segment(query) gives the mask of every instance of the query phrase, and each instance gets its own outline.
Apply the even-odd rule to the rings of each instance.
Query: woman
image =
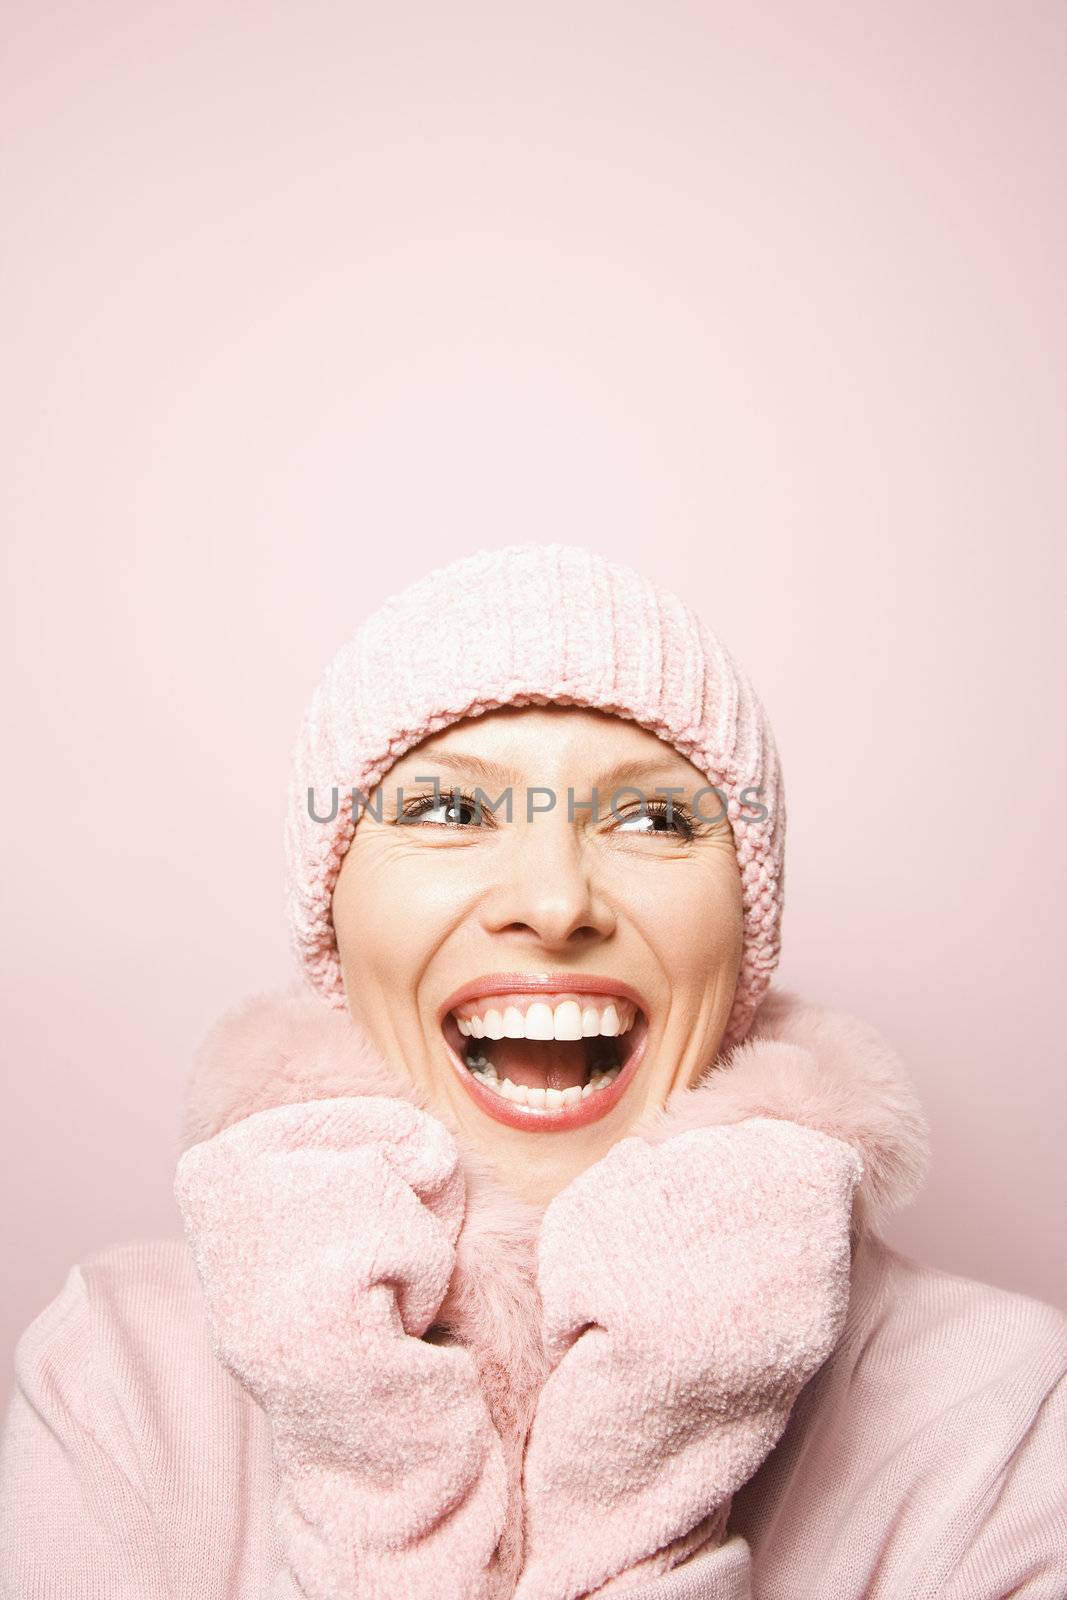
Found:
[[[3,1593],[10,1596],[435,1597],[559,1600],[624,1593],[647,1600],[996,1600],[1067,1595],[1067,1315],[1037,1301],[917,1265],[884,1243],[878,1225],[916,1192],[926,1170],[926,1127],[907,1075],[885,1042],[857,1019],[770,987],[780,947],[785,809],[773,733],[746,677],[688,607],[631,571],[574,546],[484,550],[428,575],[368,619],[317,688],[294,753],[286,840],[292,937],[305,984],[252,999],[220,1021],[197,1054],[175,1183],[187,1239],[121,1245],[85,1261],[22,1337],[2,1453]]]

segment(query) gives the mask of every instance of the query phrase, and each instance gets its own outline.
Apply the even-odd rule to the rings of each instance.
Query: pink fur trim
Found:
[[[541,1306],[536,1281],[536,1248],[542,1209],[525,1204],[505,1190],[487,1158],[458,1140],[466,1164],[468,1211],[456,1245],[456,1270],[437,1319],[440,1326],[471,1350],[492,1420],[503,1442],[509,1475],[510,1511],[496,1556],[498,1570],[507,1574],[509,1584],[517,1581],[523,1557],[525,1536],[521,1482],[524,1451],[537,1399],[548,1371],[541,1338]]]
[[[383,1060],[372,1040],[350,1015],[331,1009],[295,982],[287,988],[253,994],[222,1015],[206,1035],[195,1054],[186,1092],[179,1144],[180,1152],[259,1110],[334,1096],[380,1094],[402,1097],[426,1109],[410,1084]]]
[[[875,1029],[847,1012],[806,1001],[789,990],[770,989],[745,1040],[715,1062],[693,1088],[676,1090],[664,1108],[645,1113],[632,1132],[657,1142],[693,1127],[736,1121],[755,1115],[777,1116],[815,1127],[851,1143],[862,1156],[865,1172],[857,1193],[857,1213],[864,1225],[878,1226],[889,1213],[912,1200],[924,1182],[930,1160],[928,1126],[911,1080],[898,1056]],[[383,1094],[396,1096],[429,1110],[424,1098],[396,1066],[385,1060],[363,1028],[296,981],[287,989],[252,996],[223,1016],[205,1038],[196,1055],[187,1092],[180,1147],[205,1139],[242,1117],[271,1106],[338,1095]],[[505,1270],[536,1238],[538,1211],[514,1200],[489,1160],[457,1134],[469,1182],[468,1227],[482,1249],[491,1250]]]
[[[879,1227],[890,1213],[911,1201],[923,1186],[930,1160],[928,1124],[910,1078],[898,1056],[875,1029],[847,1012],[804,1001],[794,993],[776,987],[768,993],[745,1040],[713,1065],[692,1089],[675,1091],[664,1107],[640,1118],[633,1131],[655,1143],[694,1127],[739,1121],[751,1116],[773,1116],[813,1127],[851,1144],[860,1154],[865,1169],[855,1199],[855,1228]]]

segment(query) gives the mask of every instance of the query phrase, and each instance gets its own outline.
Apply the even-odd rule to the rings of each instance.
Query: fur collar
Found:
[[[644,1113],[630,1131],[655,1143],[701,1125],[736,1122],[753,1115],[780,1116],[840,1137],[858,1149],[864,1169],[853,1207],[853,1238],[880,1227],[889,1214],[915,1198],[930,1166],[928,1126],[910,1077],[897,1055],[875,1029],[846,1012],[803,1000],[796,993],[771,987],[758,1011],[746,1039],[718,1058],[693,1088],[676,1090],[663,1108]],[[349,1013],[329,1006],[296,980],[287,988],[255,994],[221,1016],[197,1050],[186,1095],[180,1138],[181,1151],[252,1113],[282,1104],[344,1095],[379,1094],[402,1097],[426,1110],[418,1091],[382,1055]],[[467,1180],[468,1208],[458,1247],[458,1268],[440,1323],[486,1351],[485,1360],[507,1363],[505,1325],[530,1314],[531,1269],[542,1210],[511,1195],[488,1158],[457,1133]]]
[[[853,1243],[867,1229],[877,1230],[891,1213],[914,1198],[924,1182],[929,1163],[928,1127],[909,1075],[889,1044],[870,1026],[846,1012],[803,1000],[791,991],[770,988],[744,1041],[717,1059],[693,1088],[675,1091],[663,1108],[644,1113],[631,1131],[655,1143],[701,1125],[736,1122],[753,1115],[780,1116],[838,1136],[858,1149],[864,1169],[853,1208]],[[286,988],[253,995],[222,1016],[199,1046],[188,1085],[180,1138],[181,1151],[254,1112],[282,1104],[343,1095],[380,1094],[402,1097],[426,1110],[418,1091],[388,1062],[348,1012],[329,1007],[298,980]],[[531,1347],[527,1324],[536,1323],[533,1263],[542,1209],[521,1201],[507,1190],[489,1159],[457,1133],[467,1180],[468,1208],[457,1251],[457,1271],[439,1319],[440,1327],[480,1350],[483,1369],[498,1369],[501,1394],[507,1389],[506,1374],[536,1365],[540,1353]]]
[[[891,1212],[915,1198],[929,1166],[928,1127],[909,1075],[890,1045],[870,1026],[846,1012],[801,999],[792,991],[770,988],[744,1041],[717,1059],[693,1088],[676,1090],[663,1108],[644,1114],[630,1131],[657,1143],[696,1126],[734,1122],[753,1115],[779,1116],[818,1128],[854,1144],[864,1162],[864,1175],[856,1196],[856,1225],[877,1228]],[[196,1051],[186,1093],[180,1138],[181,1151],[252,1113],[282,1104],[343,1095],[381,1094],[404,1098],[425,1109],[421,1096],[347,1012],[331,1008],[297,981],[286,988],[254,994],[221,1016]],[[514,1217],[539,1210],[517,1203],[516,1213],[492,1164],[457,1134],[472,1199],[468,1227],[484,1203]]]
[[[855,1145],[865,1168],[853,1205],[853,1242],[915,1196],[924,1181],[929,1161],[927,1124],[908,1074],[890,1046],[874,1029],[845,1012],[803,1001],[792,992],[770,988],[744,1041],[717,1059],[692,1089],[675,1091],[663,1108],[644,1114],[631,1131],[655,1143],[701,1125],[735,1122],[756,1114],[781,1117],[821,1129]],[[348,1012],[329,1007],[298,980],[288,988],[253,995],[221,1017],[205,1037],[194,1058],[180,1134],[181,1151],[252,1113],[278,1105],[336,1096],[376,1094],[402,1097],[426,1110],[418,1091],[388,1062]],[[526,1437],[545,1372],[536,1277],[536,1242],[543,1210],[512,1197],[488,1158],[457,1133],[469,1199],[452,1282],[429,1338],[465,1344],[476,1363],[491,1415],[504,1442],[516,1504]],[[517,1572],[522,1528],[510,1522],[501,1563]]]

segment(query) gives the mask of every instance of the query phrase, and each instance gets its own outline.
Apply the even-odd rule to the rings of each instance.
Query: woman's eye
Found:
[[[686,838],[692,838],[695,831],[684,810],[676,803],[670,808],[666,802],[660,802],[626,814],[621,818],[620,825],[633,820],[643,825],[641,831],[651,835],[657,834],[676,835]]]
[[[472,821],[480,821],[489,809],[483,805],[479,808],[477,801],[473,796],[453,793],[443,794],[423,796],[404,809],[402,821],[408,823],[413,821],[424,822],[434,813],[443,813],[445,826],[465,826],[466,822],[460,818],[462,813]]]

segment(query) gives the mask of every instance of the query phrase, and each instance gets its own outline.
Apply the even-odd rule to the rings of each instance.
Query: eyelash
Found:
[[[404,819],[416,818],[425,811],[446,803],[453,804],[457,800],[465,802],[474,810],[477,806],[477,797],[466,791],[446,789],[442,788],[438,794],[421,796],[404,806],[402,814]],[[460,826],[453,822],[446,826]]]
[[[450,807],[457,801],[466,803],[473,810],[477,811],[478,797],[470,792],[442,788],[439,794],[421,796],[404,807],[402,815],[405,819],[416,818],[427,810],[448,803]],[[658,817],[683,822],[685,831],[682,837],[691,840],[698,836],[699,831],[689,808],[681,801],[649,800],[645,808],[645,816]],[[635,815],[641,815],[640,809],[622,813],[619,820],[624,821]],[[462,827],[466,825],[457,823],[445,823],[449,827]],[[492,814],[487,806],[482,806],[483,815]]]

